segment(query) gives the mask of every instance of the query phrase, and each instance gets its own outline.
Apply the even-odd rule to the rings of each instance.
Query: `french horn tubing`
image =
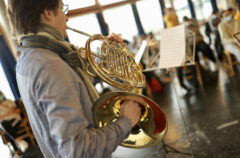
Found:
[[[141,114],[140,119],[136,126],[133,127],[129,137],[124,140],[121,144],[122,146],[132,148],[141,148],[153,146],[161,141],[165,135],[167,130],[167,123],[165,115],[159,107],[154,101],[147,97],[141,94],[143,89],[145,85],[145,78],[142,71],[136,63],[134,57],[131,52],[130,52],[120,44],[113,41],[108,40],[105,36],[99,34],[91,35],[75,29],[71,28],[67,26],[67,29],[71,30],[89,37],[85,45],[85,48],[80,48],[78,53],[82,53],[84,51],[87,62],[87,71],[90,75],[101,78],[105,82],[112,86],[122,90],[122,91],[109,92],[100,97],[94,104],[93,111],[94,122],[97,127],[103,127],[111,123],[116,121],[119,116],[120,112],[120,107],[123,100],[130,99],[136,101],[141,105]],[[96,41],[94,40],[99,40],[103,42],[101,46],[100,53],[94,53],[91,49],[91,42]]]

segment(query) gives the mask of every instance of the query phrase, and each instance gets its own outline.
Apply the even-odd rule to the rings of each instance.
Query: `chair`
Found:
[[[203,87],[203,82],[201,73],[199,64],[197,63],[199,62],[195,62],[195,64],[197,72],[197,76],[200,86]]]
[[[203,87],[203,82],[201,73],[199,64],[197,63],[199,62],[195,62],[195,64],[197,76],[198,81],[201,87]],[[190,80],[193,78],[191,70],[187,68],[189,67],[185,66],[183,67],[184,75],[185,79]]]
[[[223,60],[224,68],[228,71],[230,71],[231,75],[232,76],[236,75],[235,74],[234,67],[234,65],[239,64],[239,63],[234,55],[227,51],[224,51],[223,56]]]
[[[16,103],[21,111],[22,120],[20,125],[18,126],[20,126],[20,130],[16,132],[19,134],[17,135],[21,135],[15,139],[17,140],[23,140],[21,139],[29,138],[32,144],[32,145],[36,145],[36,143],[34,135],[32,131],[32,129],[29,122],[24,106],[22,101],[21,100],[17,100]]]
[[[2,127],[3,125],[2,123],[1,125],[0,132],[0,136],[1,136],[4,143],[5,144],[7,145],[12,155],[16,155],[14,154],[20,155],[22,154],[21,147],[18,146],[18,142],[19,142],[24,139],[29,139],[32,144],[32,145],[36,145],[35,139],[33,133],[23,104],[21,100],[18,100],[16,101],[17,107],[9,107],[9,108],[8,112],[0,116],[0,119],[3,120],[8,121],[9,118],[19,118],[20,115],[20,120],[16,119],[14,120],[18,120],[16,126],[11,130],[15,130],[14,135],[14,136],[7,132],[4,127],[6,127],[7,126]]]
[[[8,119],[6,118],[12,117],[18,115],[16,116],[21,116],[21,118],[20,122],[17,126],[17,130],[16,133],[17,137],[15,137],[15,141],[19,141],[24,139],[28,137],[31,142],[33,146],[34,145],[36,144],[34,136],[28,119],[24,106],[21,100],[17,100],[16,102],[17,106],[16,108],[9,108],[9,109],[8,113],[5,114],[0,116],[0,119],[3,120]]]
[[[11,139],[1,128],[0,131],[0,135],[2,139],[4,144],[8,146],[9,150],[13,156],[15,154],[21,155],[22,154],[21,150],[17,147],[15,142],[13,141],[15,140],[11,140]],[[14,148],[15,145],[15,150]],[[13,145],[13,149],[12,147]],[[15,144],[12,144],[13,143]]]

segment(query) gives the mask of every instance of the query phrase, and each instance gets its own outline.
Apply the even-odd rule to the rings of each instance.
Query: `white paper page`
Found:
[[[149,43],[145,40],[143,40],[141,45],[135,57],[135,61],[138,65],[139,63],[140,62],[143,55],[147,46],[147,43]]]
[[[176,26],[171,28],[165,29],[160,33],[161,38],[160,45],[160,53],[159,68],[165,68],[176,67],[180,66],[184,64],[186,51],[185,31],[185,26],[183,23],[182,25]]]

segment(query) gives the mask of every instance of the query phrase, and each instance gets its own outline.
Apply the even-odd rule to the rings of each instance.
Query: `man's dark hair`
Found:
[[[26,34],[32,32],[32,33],[36,33],[38,29],[42,24],[41,25],[40,17],[41,13],[43,13],[45,8],[46,9],[53,10],[56,15],[57,11],[57,8],[58,10],[60,0],[8,0],[8,6],[7,11],[10,23],[12,28],[12,32],[13,36],[15,36],[19,34]]]

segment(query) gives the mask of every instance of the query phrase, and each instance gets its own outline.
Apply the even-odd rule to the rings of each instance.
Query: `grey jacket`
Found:
[[[70,66],[66,63],[55,53],[45,49],[39,48],[22,48],[20,60],[18,61],[16,70],[18,87],[28,115],[33,131],[39,146],[43,154],[47,158],[104,158],[109,157],[119,144],[129,135],[131,128],[131,122],[125,117],[121,117],[114,123],[102,128],[94,128],[93,123],[92,108],[93,106],[88,95],[86,88],[79,76],[72,70]]]

